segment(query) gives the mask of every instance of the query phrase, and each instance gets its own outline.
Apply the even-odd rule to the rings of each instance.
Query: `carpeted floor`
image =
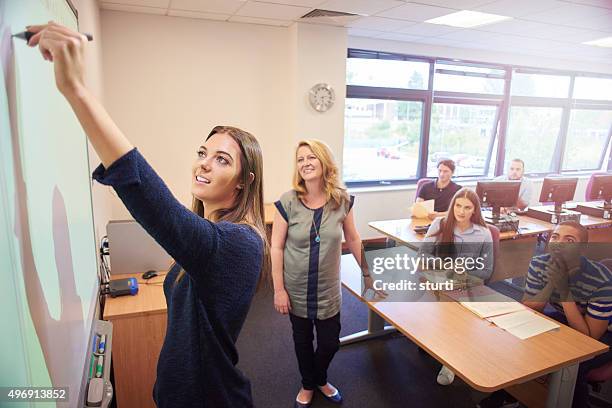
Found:
[[[342,347],[336,355],[328,372],[329,381],[341,390],[345,400],[343,406],[347,408],[440,407],[458,408],[472,407],[486,395],[471,388],[458,378],[449,386],[440,386],[435,381],[441,364],[425,353],[419,351],[415,344],[400,334],[392,334],[385,337]],[[271,408],[291,407],[300,386],[300,378],[294,353],[289,318],[277,313],[273,307],[273,296],[270,290],[264,290],[257,294],[238,342],[240,357],[239,366],[251,380],[254,400],[257,407]],[[342,336],[366,329],[367,325],[367,308],[343,288],[343,304],[341,312]],[[320,395],[316,395],[312,407],[334,407]]]

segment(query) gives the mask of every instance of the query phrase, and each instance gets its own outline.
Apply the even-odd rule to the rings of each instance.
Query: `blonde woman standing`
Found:
[[[293,189],[283,194],[275,204],[277,209],[274,221],[271,243],[272,269],[274,288],[274,306],[278,312],[289,315],[292,326],[295,349],[303,385],[295,400],[295,407],[309,407],[312,401],[314,390],[318,389],[328,401],[339,404],[343,401],[339,390],[327,381],[327,370],[339,346],[341,293],[340,268],[343,232],[348,246],[360,265],[367,284],[371,282],[366,263],[362,261],[362,245],[360,237],[356,229],[352,209],[354,198],[349,196],[338,180],[338,170],[329,147],[320,140],[305,140],[298,143],[293,181]],[[317,350],[313,348],[313,328],[316,328]]]

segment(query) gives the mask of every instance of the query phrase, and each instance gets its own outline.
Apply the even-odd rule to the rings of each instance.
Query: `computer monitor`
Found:
[[[492,207],[492,216],[493,220],[500,220],[500,207],[515,207],[518,200],[521,182],[522,181],[478,181],[476,188],[476,192],[483,207]]]
[[[577,184],[578,178],[546,177],[543,182],[539,200],[541,203],[554,202],[555,207],[554,212],[559,215],[562,211],[562,207],[563,203],[573,200]]]
[[[612,174],[600,174],[592,176],[592,183],[590,193],[587,199],[592,200],[603,200],[604,202],[603,209],[612,209]]]

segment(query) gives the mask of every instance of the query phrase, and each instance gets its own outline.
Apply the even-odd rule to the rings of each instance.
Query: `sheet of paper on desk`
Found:
[[[521,339],[526,339],[545,332],[561,327],[557,324],[528,310],[525,310],[494,317],[491,317],[487,319],[502,329]]]
[[[411,209],[411,216],[417,218],[427,218],[428,214],[434,211],[434,200],[427,200],[420,202],[415,202]]]
[[[476,301],[461,301],[460,304],[482,318],[487,318],[524,310],[527,308],[520,303],[515,301],[509,301],[509,302],[493,300],[488,301],[484,300],[488,297],[484,297]],[[492,296],[491,299],[495,299]]]

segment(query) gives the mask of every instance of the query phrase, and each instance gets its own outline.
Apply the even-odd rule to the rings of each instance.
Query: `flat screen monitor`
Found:
[[[521,182],[519,181],[478,181],[476,188],[476,192],[483,207],[492,207],[493,218],[500,218],[500,207],[514,207],[518,200]]]
[[[590,193],[587,199],[592,200],[603,200],[605,208],[610,208],[612,205],[612,174],[600,174],[592,176],[592,183]]]
[[[563,203],[574,199],[578,178],[552,177],[545,177],[543,183],[539,200],[542,203],[549,203],[554,202],[555,206],[555,212],[560,213],[562,210]]]

